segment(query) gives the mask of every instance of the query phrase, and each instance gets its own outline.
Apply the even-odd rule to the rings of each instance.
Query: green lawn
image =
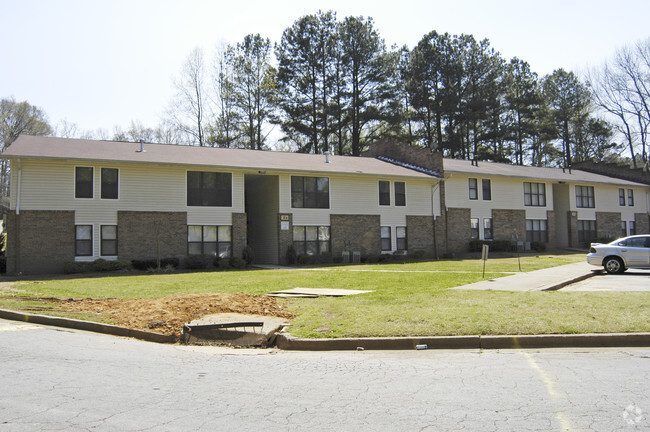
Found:
[[[90,297],[125,298],[154,297],[193,293],[224,292],[241,292],[265,294],[271,291],[297,287],[367,289],[374,293],[340,298],[329,298],[280,300],[298,314],[290,329],[292,334],[302,337],[351,337],[482,334],[519,334],[650,331],[650,293],[506,292],[449,290],[448,288],[482,280],[482,261],[474,259],[394,264],[342,266],[294,270],[256,270],[242,271],[123,275],[104,277],[82,277],[29,281],[0,292],[0,307],[15,310],[28,305],[14,297]],[[521,271],[530,271],[584,260],[584,254],[525,256],[521,257]],[[518,259],[514,258],[492,258],[487,262],[485,279],[500,277],[519,270]],[[42,313],[59,314],[45,305],[41,305]]]

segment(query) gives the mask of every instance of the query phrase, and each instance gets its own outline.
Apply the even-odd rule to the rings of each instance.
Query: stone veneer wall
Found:
[[[278,255],[279,263],[284,265],[288,264],[287,257],[287,253],[289,248],[293,243],[293,231],[292,214],[289,213],[277,214],[278,234]],[[287,220],[284,222],[288,222],[289,228],[288,230],[281,230],[282,220],[284,216]]]
[[[75,257],[75,220],[74,211],[40,211],[22,210],[18,216],[12,211],[8,213],[6,230],[7,234],[7,245],[6,249],[7,261],[7,274],[15,274],[19,273],[28,274],[63,273],[63,264],[68,261],[73,261]]]
[[[150,212],[128,211],[118,211],[118,249],[119,259],[131,260],[136,259],[149,259],[157,257],[159,245],[161,258],[172,257],[180,258],[187,255],[187,212]]]
[[[525,241],[526,235],[526,227],[525,210],[499,209],[493,209],[492,214],[493,236],[494,240],[511,240],[518,237],[519,241]]]
[[[449,253],[463,253],[469,251],[469,243],[471,239],[471,225],[470,227],[471,210],[467,208],[448,208],[446,214],[446,231],[445,235],[446,241],[446,251]]]
[[[338,215],[330,214],[331,236],[331,244],[333,257],[341,256],[341,252],[349,248],[352,251],[360,251],[362,255],[381,254],[381,242],[380,215]],[[348,241],[350,246],[345,246]]]
[[[548,210],[547,213],[547,231],[548,239],[547,246],[550,248],[557,248],[556,229],[555,216],[555,212]]]
[[[232,256],[241,258],[244,250],[247,244],[247,217],[246,213],[232,213],[232,226],[231,230],[232,250]]]
[[[596,212],[596,221],[597,237],[600,239],[609,239],[613,240],[620,237],[621,233],[621,214],[617,212]]]
[[[420,250],[424,251],[427,256],[435,256],[433,235],[434,225],[434,220],[433,216],[410,216],[406,215],[408,251],[411,253]]]

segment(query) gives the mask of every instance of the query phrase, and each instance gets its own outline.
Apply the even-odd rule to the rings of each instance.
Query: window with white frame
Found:
[[[232,206],[232,173],[210,172],[187,171],[187,206],[203,206],[226,207]]]
[[[478,198],[478,190],[477,179],[475,178],[469,178],[468,181],[469,195],[469,199],[472,200],[477,200]]]
[[[384,252],[392,251],[391,228],[390,226],[382,226],[381,229],[381,250]]]
[[[619,193],[619,206],[625,206],[626,204],[625,189],[621,188],[618,189]]]
[[[118,256],[117,225],[102,225],[100,229],[100,252],[101,256]]]
[[[313,177],[291,176],[291,200],[293,208],[329,208],[329,177]]]
[[[526,219],[526,241],[529,242],[537,241],[540,242],[548,242],[547,220],[541,219]]]
[[[293,225],[293,246],[297,255],[304,255],[319,256],[330,252],[330,226],[299,226]]]
[[[622,237],[628,236],[627,235],[627,226],[626,221],[621,221],[621,231]]]
[[[396,206],[406,206],[406,195],[405,182],[394,182],[395,207]]]
[[[596,225],[596,220],[577,220],[578,241],[582,244],[587,244],[595,240],[597,236]]]
[[[487,240],[492,240],[493,238],[492,223],[492,218],[484,218],[483,221],[484,239]]]
[[[388,181],[379,181],[378,186],[379,184],[379,205],[384,206],[389,206],[390,204],[390,182]]]
[[[224,226],[208,225],[188,225],[188,255],[205,255],[218,256],[222,258],[226,258],[232,256],[232,249],[231,226],[223,225]]]
[[[101,199],[118,199],[119,189],[119,173],[118,169],[112,168],[101,168],[101,191],[100,193]]]
[[[629,221],[629,235],[636,235],[636,232],[635,221]]]
[[[93,225],[75,225],[75,255],[81,257],[88,256],[92,256],[93,254],[92,240],[93,236]]]
[[[632,189],[628,189],[628,206],[634,206],[634,194]]]
[[[487,179],[482,179],[482,194],[483,200],[491,200],[491,180]]]
[[[594,186],[583,186],[575,185],[576,195],[576,208],[595,208]]]
[[[75,198],[79,198],[92,199],[94,187],[93,188],[94,178],[94,167],[75,167]]]
[[[524,182],[524,202],[525,206],[537,206],[542,207],[546,206],[545,184],[543,183]]]
[[[477,218],[471,218],[470,221],[471,239],[479,239],[479,219]]]
[[[408,250],[407,233],[407,228],[405,227],[396,227],[396,242],[397,250],[404,251]]]

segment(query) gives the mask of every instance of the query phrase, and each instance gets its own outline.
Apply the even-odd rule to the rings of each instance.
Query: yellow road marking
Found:
[[[527,351],[520,350],[519,352],[524,356],[532,368],[538,375],[545,386],[548,394],[554,399],[561,402],[566,401],[566,397],[560,394],[556,389],[554,381],[550,377],[538,364],[532,356]],[[555,415],[563,429],[560,430],[569,432],[575,430],[573,426],[565,413],[561,411],[557,411]]]

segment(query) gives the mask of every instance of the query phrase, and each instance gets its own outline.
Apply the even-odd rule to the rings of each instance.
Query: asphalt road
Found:
[[[562,291],[650,291],[650,270],[629,269],[622,274],[611,275],[604,273],[596,275],[583,281],[572,284],[562,288]]]
[[[650,431],[650,349],[585,350],[423,351],[290,352],[163,345],[85,332],[0,320],[0,431],[116,431],[303,431],[619,431]]]

